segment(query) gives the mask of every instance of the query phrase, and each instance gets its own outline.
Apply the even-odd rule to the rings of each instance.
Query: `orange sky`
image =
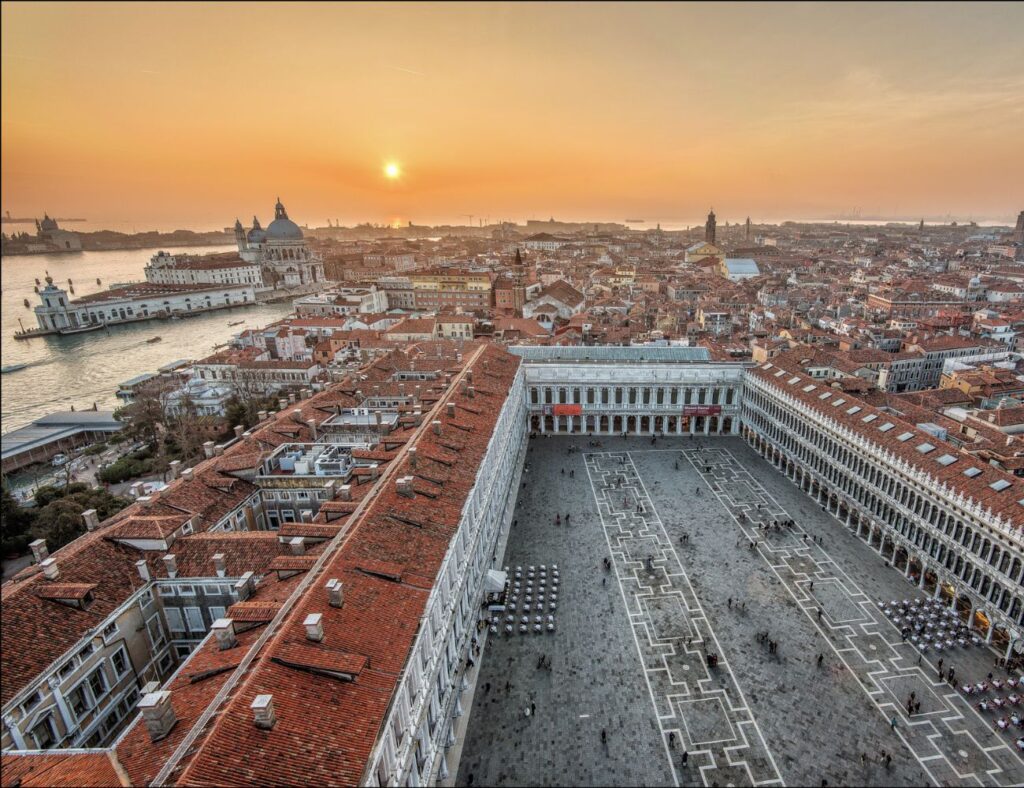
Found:
[[[265,222],[278,193],[299,222],[466,222],[465,214],[490,218],[646,219],[674,223],[698,221],[712,204],[722,220],[800,218],[859,208],[863,213],[1012,219],[1024,205],[1024,56],[1020,45],[1024,4],[569,5],[83,4],[2,3],[2,207],[16,215],[57,214],[113,223],[220,227],[257,212]],[[400,162],[403,177],[390,183],[381,172],[386,161]]]

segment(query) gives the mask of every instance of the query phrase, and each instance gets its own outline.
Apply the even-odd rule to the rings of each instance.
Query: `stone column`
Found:
[[[48,685],[57,705],[61,717],[63,721],[66,733],[70,734],[79,727],[72,714],[63,695],[60,690],[60,679],[56,676],[51,676],[48,680]]]
[[[16,749],[21,750],[29,749],[23,736],[13,715],[5,715],[3,720],[8,729],[13,743]],[[32,749],[35,749],[34,741]]]

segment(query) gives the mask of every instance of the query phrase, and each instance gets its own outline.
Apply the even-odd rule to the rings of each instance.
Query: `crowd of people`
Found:
[[[880,600],[877,604],[900,630],[904,641],[909,640],[923,652],[930,650],[939,652],[957,647],[965,648],[975,645],[981,645],[982,641],[977,635],[972,634],[955,611],[939,600],[905,599],[901,601],[894,600],[888,603]]]

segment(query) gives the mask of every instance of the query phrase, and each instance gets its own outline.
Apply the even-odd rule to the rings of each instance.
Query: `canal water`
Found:
[[[144,267],[156,249],[86,252],[70,254],[3,257],[0,269],[2,286],[0,350],[3,365],[28,364],[26,368],[2,374],[0,378],[0,419],[3,433],[25,425],[42,415],[59,410],[91,408],[95,402],[100,409],[114,409],[121,403],[114,394],[119,383],[179,359],[200,359],[244,329],[261,327],[290,313],[291,303],[256,305],[222,310],[182,320],[158,320],[119,326],[73,336],[49,336],[20,341],[12,337],[21,326],[34,328],[37,324],[32,307],[40,302],[33,289],[36,277],[42,282],[48,270],[55,283],[67,289],[69,277],[74,282],[74,298],[94,293],[119,283],[144,280]],[[171,250],[195,253],[234,251],[234,245]],[[162,341],[148,344],[147,340],[159,336]],[[27,298],[32,306],[27,309],[22,302]],[[242,325],[227,325],[242,320]]]

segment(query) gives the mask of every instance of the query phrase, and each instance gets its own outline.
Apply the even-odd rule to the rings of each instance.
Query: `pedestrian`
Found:
[[[809,591],[813,591],[814,586],[814,582],[812,581],[810,581],[809,586]]]
[[[732,604],[732,599],[730,596],[728,599],[728,606],[731,610]]]
[[[890,754],[886,754],[885,761],[885,765],[887,770],[889,769],[892,759],[891,755]]]
[[[917,701],[914,705],[914,712],[917,713],[919,712],[921,703],[919,702],[921,701]]]
[[[536,708],[536,704],[533,702],[531,702],[531,714],[535,716]]]
[[[675,745],[675,733],[671,731],[670,730],[669,737],[669,746],[674,749]]]
[[[890,722],[891,728],[895,731],[897,727],[897,718],[894,714],[891,719]]]
[[[688,761],[688,753],[685,749],[684,751],[681,759],[683,767],[684,766],[686,766]]]
[[[817,658],[817,666],[820,668],[822,664],[823,660],[823,654],[819,653],[818,657]]]
[[[510,687],[511,688],[510,682],[506,681],[505,690],[507,695],[510,691]]]
[[[942,669],[944,660],[940,658],[937,663],[938,669],[941,673]]]
[[[601,740],[602,744],[606,744],[607,737],[606,730],[602,728],[601,733]]]
[[[819,607],[817,610],[817,619],[820,621],[822,618],[822,611]]]

